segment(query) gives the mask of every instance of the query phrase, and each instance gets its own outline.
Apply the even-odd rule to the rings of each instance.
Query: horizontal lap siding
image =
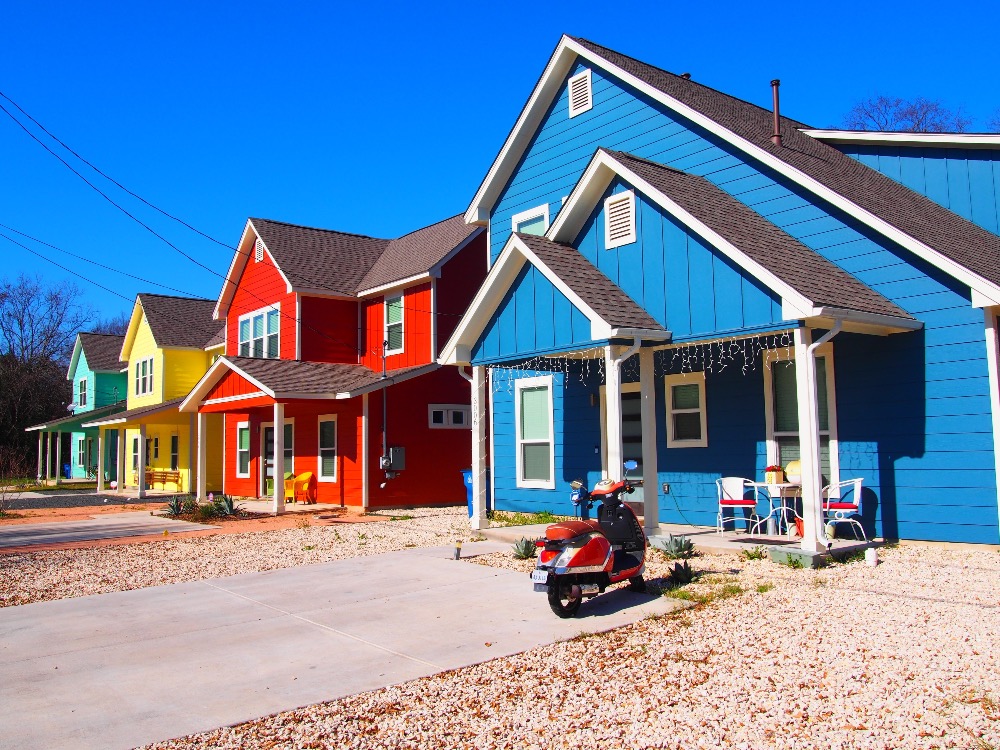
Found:
[[[227,344],[226,351],[229,356],[239,356],[239,316],[262,309],[278,303],[280,314],[280,332],[279,337],[280,355],[281,359],[296,359],[296,304],[295,295],[287,291],[287,285],[274,264],[269,254],[265,252],[263,261],[257,263],[250,257],[238,281],[227,316]]]
[[[431,322],[432,318],[431,283],[423,283],[403,290],[403,326],[404,348],[402,353],[389,355],[386,359],[386,368],[392,369],[429,364],[431,360]],[[381,370],[385,327],[384,296],[362,301],[362,318],[365,327],[362,342],[361,363],[374,370]],[[392,292],[389,296],[396,296],[397,292]]]
[[[300,300],[300,312],[301,360],[306,361],[355,364],[359,361],[358,348],[358,303],[353,300],[344,300],[302,296]]]

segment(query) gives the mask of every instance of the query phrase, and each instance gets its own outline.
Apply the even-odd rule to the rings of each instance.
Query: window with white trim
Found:
[[[692,373],[669,375],[665,376],[667,429],[667,448],[707,447],[707,413],[705,393],[705,372],[690,372]]]
[[[78,448],[77,465],[86,468],[86,447],[85,438],[78,438]]]
[[[397,295],[396,297],[384,297],[384,341],[387,342],[386,354],[400,353],[404,351],[404,316],[403,295]]]
[[[554,489],[554,456],[553,431],[552,376],[540,376],[520,379],[516,382],[515,393],[517,452],[516,458],[517,470],[517,487]]]
[[[139,437],[134,437],[132,447],[132,471],[138,471],[139,459]]]
[[[158,436],[154,436],[152,440],[153,448],[153,459],[158,461],[159,457],[159,440]]]
[[[605,234],[605,249],[611,249],[636,242],[635,196],[633,191],[625,191],[608,197],[604,202]]]
[[[179,435],[172,435],[170,445],[170,470],[177,470],[179,466]]]
[[[149,394],[153,392],[154,378],[153,374],[154,366],[154,357],[150,356],[135,363],[134,387],[136,396]]]
[[[547,203],[515,214],[512,218],[512,231],[517,233],[541,236],[546,232],[549,226],[549,207]]]
[[[280,305],[276,304],[267,308],[251,312],[241,316],[238,321],[238,346],[239,356],[259,358],[278,358],[280,350]]]
[[[318,430],[318,480],[323,481],[337,481],[337,420],[336,415],[323,415],[319,417]]]
[[[592,90],[592,77],[590,69],[586,69],[568,79],[567,85],[568,97],[568,116],[572,118],[591,109],[593,105]]]
[[[250,474],[250,431],[248,422],[241,422],[236,424],[236,471],[235,473],[237,478],[249,478]]]
[[[78,405],[82,407],[87,406],[87,392],[88,382],[86,378],[84,378],[79,380],[78,387]]]
[[[428,426],[432,429],[466,429],[471,427],[471,407],[467,405],[443,404],[429,404],[428,409]]]

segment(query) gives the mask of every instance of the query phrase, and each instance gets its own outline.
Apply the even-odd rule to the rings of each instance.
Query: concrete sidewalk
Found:
[[[137,512],[126,512],[105,515],[86,521],[70,521],[0,526],[0,549],[60,544],[135,536],[157,535],[169,530],[171,534],[214,529],[218,527],[165,518]]]
[[[0,748],[128,748],[259,717],[280,711],[377,688],[511,654],[586,632],[606,630],[684,606],[675,600],[615,589],[584,603],[578,618],[563,621],[550,612],[545,595],[534,592],[526,574],[452,560],[452,546],[409,550],[318,565],[0,609],[0,700],[6,719],[0,732]],[[508,545],[484,541],[463,546],[464,557],[504,549]]]

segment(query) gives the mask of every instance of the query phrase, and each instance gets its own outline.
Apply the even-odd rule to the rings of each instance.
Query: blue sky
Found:
[[[960,17],[943,15],[948,7],[922,2],[842,2],[832,6],[735,2],[525,3],[266,3],[251,1],[236,3],[11,3],[5,10],[0,59],[0,89],[86,159],[149,201],[231,246],[236,244],[248,215],[391,238],[465,210],[563,32],[580,36],[767,107],[772,77],[782,79],[782,112],[816,127],[837,126],[854,102],[876,93],[940,99],[971,117],[975,131],[1000,109],[996,35],[1000,4],[981,0],[963,4]],[[102,199],[0,113],[0,222],[61,248],[197,296],[216,298],[222,279],[185,259]],[[233,254],[143,207],[81,166],[112,197],[201,263],[224,275]],[[48,250],[51,259],[131,300],[140,291],[174,293]],[[73,277],[0,238],[0,277],[37,272],[51,282]],[[131,304],[76,277],[88,301],[107,316],[129,308]]]

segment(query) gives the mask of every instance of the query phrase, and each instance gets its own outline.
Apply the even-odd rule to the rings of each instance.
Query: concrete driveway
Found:
[[[680,601],[612,590],[583,604],[579,618],[561,621],[550,612],[544,594],[534,593],[527,575],[450,559],[452,547],[409,550],[318,565],[0,609],[0,702],[5,716],[0,728],[0,748],[126,748],[235,723],[280,711],[377,688],[514,653],[576,635],[609,629],[676,608]],[[483,542],[464,546],[465,556],[507,548],[506,544]]]

